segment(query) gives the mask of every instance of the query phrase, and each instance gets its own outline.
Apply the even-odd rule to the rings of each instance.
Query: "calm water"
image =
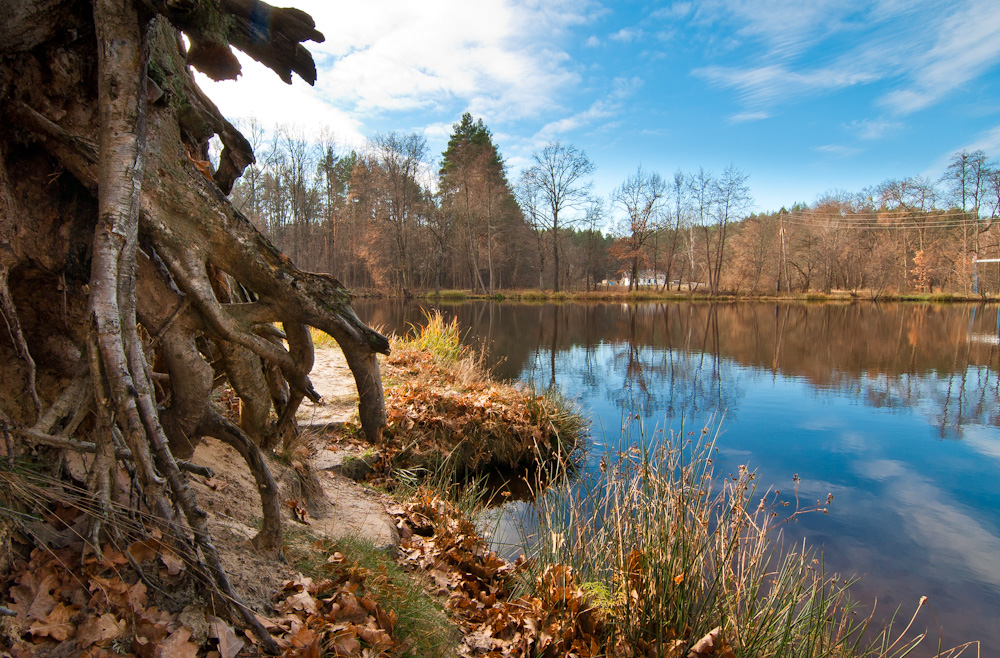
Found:
[[[595,422],[593,461],[603,454],[601,427],[616,446],[623,417],[638,413],[646,427],[702,426],[716,412],[724,414],[720,439],[721,475],[744,463],[757,470],[761,485],[791,491],[794,474],[802,478],[799,494],[805,503],[836,496],[828,515],[809,514],[785,530],[823,549],[828,570],[864,576],[854,594],[888,612],[900,605],[907,616],[925,594],[945,629],[945,646],[975,639],[983,641],[983,656],[1000,655],[1000,453],[1000,312],[996,306],[871,304],[742,304],[537,305],[469,303],[440,307],[446,315],[457,316],[472,343],[485,344],[500,376],[556,387],[579,403]],[[420,306],[360,301],[355,307],[364,320],[400,333],[423,317]],[[928,614],[922,621],[933,629],[935,619]]]

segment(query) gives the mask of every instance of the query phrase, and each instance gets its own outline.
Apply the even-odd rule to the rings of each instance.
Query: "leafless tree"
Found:
[[[551,236],[554,274],[554,289],[557,293],[560,288],[560,229],[579,219],[578,217],[567,217],[565,213],[580,208],[588,198],[593,183],[587,179],[596,169],[584,152],[571,145],[565,145],[557,141],[548,144],[539,152],[533,154],[534,164],[530,167],[527,181],[536,188],[543,202],[537,217],[542,219]]]
[[[645,171],[641,166],[611,193],[612,204],[624,213],[619,217],[614,229],[622,248],[619,256],[628,261],[630,271],[629,290],[638,286],[639,268],[647,242],[662,228],[664,220],[664,207],[667,200],[667,188],[665,182],[658,173]]]

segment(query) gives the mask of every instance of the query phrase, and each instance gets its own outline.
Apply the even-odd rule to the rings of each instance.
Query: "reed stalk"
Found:
[[[826,511],[823,502],[807,509],[780,499],[776,491],[758,492],[755,474],[745,466],[724,478],[715,473],[716,431],[707,426],[699,433],[659,431],[647,438],[641,428],[635,443],[625,434],[618,450],[605,455],[598,472],[574,484],[551,490],[536,501],[534,535],[524,540],[535,545],[526,584],[554,565],[570,565],[602,615],[609,655],[623,655],[625,646],[636,655],[686,656],[698,639],[716,634],[715,655],[796,658],[856,656],[902,657],[911,654],[925,637],[908,626],[901,632],[873,627],[873,612],[865,616],[849,593],[853,581],[825,571],[822,556],[804,544],[789,544],[781,538],[782,525],[799,514]],[[933,654],[956,657],[972,645]]]

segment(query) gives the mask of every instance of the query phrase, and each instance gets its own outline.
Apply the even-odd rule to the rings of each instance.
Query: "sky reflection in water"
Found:
[[[654,428],[696,429],[723,412],[716,474],[734,472],[741,463],[757,470],[760,484],[791,492],[795,473],[802,478],[798,493],[805,506],[835,494],[829,515],[807,514],[785,530],[790,539],[804,538],[824,550],[827,570],[864,576],[855,593],[863,600],[877,599],[887,613],[901,605],[908,617],[921,595],[928,595],[946,631],[945,644],[982,639],[984,656],[1000,653],[1000,632],[992,622],[1000,616],[1000,385],[998,379],[997,308],[979,306],[706,304],[588,305],[539,306],[468,304],[443,309],[459,318],[471,342],[485,341],[501,375],[560,389],[594,418],[595,444],[587,460],[594,467],[603,453],[602,441],[617,447],[623,419],[638,413],[649,437]],[[419,318],[419,310],[399,307],[379,311],[384,326],[401,328]],[[511,531],[506,522],[497,529],[501,536]]]

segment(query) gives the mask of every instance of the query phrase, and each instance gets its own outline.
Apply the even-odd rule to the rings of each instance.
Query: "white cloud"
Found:
[[[861,153],[861,150],[857,148],[834,144],[829,144],[816,147],[815,150],[822,153],[825,153],[839,157],[849,157]]]
[[[852,121],[847,127],[850,131],[856,134],[858,138],[865,140],[874,140],[881,139],[901,129],[904,126],[898,122],[886,120],[878,120],[864,119]]]
[[[937,103],[1000,63],[1000,17],[995,0],[934,0],[869,2],[830,0],[803,3],[796,0],[705,0],[687,20],[690,26],[720,40],[720,30],[730,29],[740,44],[734,53],[751,53],[750,58],[734,65],[711,65],[693,71],[716,86],[736,89],[745,103],[752,106],[768,106],[855,85],[882,81],[892,86],[881,96],[880,103],[897,114],[909,114]]]
[[[932,178],[936,178],[943,174],[952,160],[953,156],[963,150],[971,152],[981,150],[990,155],[1000,151],[1000,125],[978,134],[975,139],[965,144],[959,144],[945,153],[942,154],[923,171],[921,175]]]
[[[729,124],[736,124],[762,120],[772,117],[771,113],[764,111],[753,111],[749,112],[744,112],[733,115],[729,119]]]
[[[257,115],[265,124],[285,120],[294,113],[298,122],[331,124],[337,135],[358,139],[366,128],[363,121],[414,110],[436,110],[461,105],[493,122],[537,116],[558,103],[559,95],[580,80],[573,63],[560,46],[572,27],[592,21],[592,5],[568,0],[483,0],[473,10],[458,0],[428,0],[419,4],[403,0],[369,0],[363,3],[331,4],[323,0],[297,0],[296,6],[312,15],[326,42],[305,44],[315,58],[319,75],[315,90],[297,80],[291,87],[282,84],[275,75],[255,63],[244,65],[244,78],[237,83],[213,83],[202,77],[203,87],[228,115]]]
[[[740,91],[744,101],[752,105],[770,105],[787,98],[810,93],[831,91],[874,81],[879,77],[870,72],[831,68],[799,72],[780,64],[770,64],[753,68],[740,69],[714,66],[695,69],[692,73],[718,86],[735,88]]]
[[[333,133],[337,142],[353,147],[359,147],[366,142],[360,121],[348,113],[329,104],[308,84],[293,75],[293,85],[284,84],[273,72],[242,53],[237,52],[243,68],[239,80],[216,82],[195,71],[196,82],[216,104],[224,116],[231,120],[249,117],[255,117],[264,128],[270,130],[276,126],[292,123],[308,127],[309,132],[318,134],[324,127]]]
[[[776,57],[791,57],[813,46],[818,39],[850,28],[857,15],[864,12],[869,4],[858,2],[851,3],[840,0],[814,0],[808,3],[797,0],[703,0],[689,16],[695,25],[705,27],[725,25],[735,27],[737,35],[743,40],[762,44],[767,52],[767,58],[772,60]],[[683,17],[688,14],[673,12],[668,18]]]
[[[982,150],[989,154],[992,154],[1000,151],[1000,125],[993,128],[982,133],[972,142],[964,147],[964,150],[972,151]],[[963,150],[960,148],[955,151]]]
[[[611,40],[624,43],[629,43],[641,39],[643,35],[642,29],[627,28],[623,28],[610,35]]]
[[[371,0],[361,3],[331,5],[319,0],[312,0],[303,7],[313,14],[321,31],[327,24],[328,41],[317,49],[329,57],[319,83],[330,96],[361,111],[388,111],[430,107],[457,98],[467,100],[469,104],[511,117],[533,116],[552,103],[555,93],[578,80],[567,55],[559,49],[558,42],[570,27],[587,21],[586,4],[517,2],[510,0],[485,0],[477,4],[474,12],[460,0],[430,0],[418,4],[404,0]]]
[[[914,53],[909,74],[912,83],[910,87],[892,91],[883,98],[883,103],[898,112],[905,114],[914,112],[938,102],[971,80],[981,75],[1000,62],[1000,14],[994,0],[976,0],[954,10],[952,14],[936,22],[936,34],[932,35],[933,47],[925,47]]]
[[[612,80],[612,90],[603,98],[597,100],[590,107],[583,111],[567,117],[548,123],[539,130],[532,139],[533,144],[540,145],[557,138],[561,135],[604,119],[617,115],[622,109],[624,100],[631,96],[642,86],[643,82],[639,77],[626,78],[620,77]]]

